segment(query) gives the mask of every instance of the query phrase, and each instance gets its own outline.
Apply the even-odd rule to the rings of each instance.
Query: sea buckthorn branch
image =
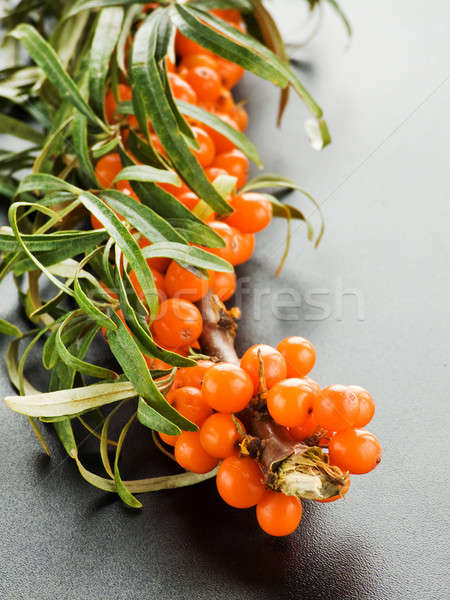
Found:
[[[346,485],[348,476],[337,467],[330,466],[320,447],[312,447],[298,441],[290,435],[286,428],[275,422],[267,411],[267,407],[257,402],[242,411],[237,415],[244,425],[247,432],[240,443],[241,452],[258,461],[262,468],[267,486],[276,491],[280,491],[288,495],[308,499],[326,499],[338,495]],[[213,293],[209,293],[198,303],[203,319],[203,330],[200,340],[201,347],[205,353],[218,360],[239,365],[240,363],[234,344],[237,328],[235,322],[221,301]]]

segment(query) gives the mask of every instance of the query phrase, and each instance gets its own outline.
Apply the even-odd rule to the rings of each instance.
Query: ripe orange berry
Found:
[[[246,156],[239,149],[235,149],[229,152],[218,154],[215,158],[213,166],[224,169],[228,174],[237,178],[237,187],[238,189],[244,186],[248,178],[249,162]]]
[[[310,437],[319,427],[314,417],[314,413],[312,411],[307,417],[305,421],[300,425],[293,427],[289,427],[289,432],[297,441],[302,441]]]
[[[305,377],[302,377],[312,388],[315,393],[318,394],[321,390],[321,388],[318,382],[307,376],[303,376]]]
[[[175,408],[186,418],[200,427],[212,414],[212,410],[208,404],[203,400],[202,393],[198,388],[190,386],[185,386],[176,389],[173,394]]]
[[[215,149],[214,143],[211,138],[206,131],[202,128],[195,126],[192,129],[195,138],[199,145],[199,150],[193,150],[193,153],[202,166],[205,167],[209,166],[213,161],[215,157],[216,150]]]
[[[211,13],[227,22],[235,24],[239,24],[242,19],[241,15],[239,11],[234,9],[215,9],[210,11]]]
[[[237,195],[232,199],[230,204],[235,211],[227,218],[226,222],[230,225],[237,228],[244,233],[256,233],[268,226],[272,218],[272,205],[269,199],[262,194],[253,192],[249,192]]]
[[[138,197],[132,188],[130,182],[126,180],[120,180],[122,181],[118,181],[115,185],[118,190],[122,193],[133,198],[137,201],[140,202],[139,198]]]
[[[167,293],[165,288],[165,284],[164,275],[158,271],[150,267],[157,292],[159,301],[162,302],[167,298]],[[137,278],[135,271],[131,269],[129,276],[131,283],[136,293],[141,300],[144,296],[144,294],[141,286]]]
[[[199,65],[188,69],[185,78],[187,82],[195,92],[199,101],[213,102],[217,101],[221,93],[222,86],[220,77],[213,68],[203,65]]]
[[[184,56],[180,62],[180,68],[184,68],[187,70],[200,66],[205,66],[215,71],[217,68],[217,64],[215,58],[211,55],[203,53],[199,54],[189,54]]]
[[[169,83],[174,97],[177,99],[188,103],[195,104],[197,103],[197,96],[195,92],[189,84],[183,79],[178,75],[174,73],[168,73]]]
[[[317,395],[314,401],[313,411],[318,424],[329,431],[339,431],[353,426],[359,412],[359,402],[355,393],[350,390],[345,386],[336,384],[325,388]]]
[[[256,512],[258,523],[263,531],[273,536],[283,536],[288,535],[295,531],[301,521],[302,515],[302,506],[301,502],[297,497],[289,496],[279,492],[275,492],[271,490],[266,490],[263,497],[258,503],[256,508]]]
[[[205,372],[212,366],[216,364],[211,361],[207,360],[199,360],[195,366],[191,367],[187,367],[179,368],[175,376],[175,381],[174,383],[178,386],[191,386],[201,388],[201,387]]]
[[[204,376],[202,387],[203,399],[214,409],[221,412],[239,412],[245,408],[253,395],[253,383],[249,375],[241,368],[229,363],[218,363],[207,370]]]
[[[206,419],[202,425],[200,431],[200,442],[207,453],[217,458],[223,459],[235,454],[237,450],[237,443],[241,438],[231,415],[227,413],[215,413]],[[241,422],[238,420],[243,430],[245,430]]]
[[[226,260],[233,265],[237,264],[239,236],[238,232],[225,223],[220,221],[210,221],[209,226],[225,241],[225,247],[221,248],[207,248],[206,250]]]
[[[189,270],[184,268],[174,261],[172,261],[167,270],[165,277],[165,287],[169,296],[172,297],[181,298],[195,302],[203,298],[210,288],[212,283],[210,279],[205,279],[198,276]]]
[[[248,116],[246,111],[241,104],[237,104],[231,109],[230,114],[231,118],[236,122],[240,131],[244,131],[247,127],[248,123]]]
[[[108,123],[116,123],[122,119],[123,115],[119,114],[116,114],[117,104],[113,90],[109,90],[105,98],[105,113]],[[119,101],[123,102],[132,100],[132,91],[129,85],[119,83],[117,89]],[[136,117],[133,115],[128,115],[127,120],[130,126],[137,127],[138,123]]]
[[[175,445],[179,437],[179,435],[171,435],[159,432],[158,433],[158,434],[162,441],[168,445],[172,446],[176,446]]]
[[[348,471],[352,474],[364,474],[374,469],[380,462],[382,453],[381,446],[376,436],[365,430],[349,428],[338,432],[332,436],[329,445],[329,454],[330,464],[337,466],[344,472]]]
[[[331,497],[326,499],[315,499],[316,502],[325,503],[327,503],[335,501],[340,499],[343,498],[348,491],[350,486],[350,477],[348,477],[345,485],[342,489],[340,494]]]
[[[176,196],[179,201],[190,210],[193,210],[198,203],[199,202],[199,198],[195,193],[191,191],[188,191],[183,193]]]
[[[351,391],[355,393],[358,399],[359,403],[359,412],[354,424],[355,427],[361,428],[368,424],[371,420],[375,412],[375,403],[373,398],[369,392],[360,386],[354,385],[347,386]]]
[[[235,291],[236,287],[236,275],[234,271],[232,272],[215,272],[213,279],[213,291],[219,298],[223,302],[229,300],[233,295]]]
[[[225,87],[221,87],[220,92],[215,102],[214,108],[214,112],[219,112],[229,114],[235,105],[233,97],[230,91]]]
[[[205,174],[209,180],[209,181],[213,182],[218,176],[223,175],[228,175],[228,173],[223,169],[215,167],[210,167],[205,170]]]
[[[199,432],[181,432],[175,445],[175,457],[180,466],[189,471],[197,473],[206,473],[214,469],[218,462],[218,460],[206,453],[201,445]]]
[[[236,508],[248,508],[257,504],[263,496],[265,489],[263,482],[263,474],[257,462],[250,458],[246,457],[241,458],[234,456],[230,456],[222,462],[217,473],[216,482],[219,494],[226,503]]]
[[[178,298],[170,298],[160,304],[159,311],[157,316],[152,326],[152,329],[156,338],[162,345],[166,345],[171,348],[182,346],[190,345],[197,340],[201,333],[203,324],[201,314],[197,307],[190,302],[186,300]]]
[[[243,76],[245,71],[241,66],[220,57],[217,57],[217,69],[223,85],[225,88],[230,89],[236,85],[240,80]]]
[[[260,358],[264,368],[265,383],[268,389],[272,388],[276,383],[286,378],[286,364],[282,355],[274,348],[268,345],[262,344],[258,344],[251,347],[245,352],[240,361],[240,365],[250,376],[253,382],[255,394],[258,392],[260,385]]]
[[[231,264],[239,265],[244,263],[248,261],[251,257],[253,253],[255,245],[255,235],[250,233],[241,233],[238,229],[232,228],[235,233],[237,237],[236,248],[233,259],[234,263]]]
[[[175,37],[175,46],[176,54],[182,56],[182,57],[193,54],[205,54],[212,55],[212,52],[204,48],[198,44],[194,41],[186,37],[178,30]]]
[[[309,341],[304,338],[296,336],[292,336],[283,340],[278,344],[277,349],[282,353],[285,358],[287,366],[287,373],[288,377],[303,377],[309,373],[315,364],[316,356],[314,347]]]
[[[228,152],[234,149],[235,145],[226,137],[211,127],[204,125],[205,130],[206,130],[214,142],[217,153],[221,153]],[[216,115],[223,121],[238,131],[239,128],[237,124],[228,114],[224,113],[217,113]],[[227,173],[224,171],[225,175]]]
[[[109,188],[113,186],[113,181],[122,169],[122,162],[118,153],[110,153],[100,158],[95,167],[95,173],[98,180],[101,185],[106,188]]]
[[[306,420],[312,408],[315,395],[311,388],[304,380],[296,378],[285,379],[277,383],[269,390],[267,398],[267,407],[270,414],[275,421],[287,427],[295,427],[303,424]]]

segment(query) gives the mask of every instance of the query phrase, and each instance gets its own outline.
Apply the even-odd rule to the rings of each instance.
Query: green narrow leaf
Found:
[[[186,243],[186,241],[169,223],[148,207],[137,202],[133,198],[115,190],[105,190],[99,195],[119,214],[126,218],[128,222],[145,236],[150,242],[168,241],[182,243]]]
[[[58,436],[66,451],[69,456],[73,458],[77,458],[77,447],[71,424],[69,418],[61,421],[54,423],[54,427]]]
[[[288,79],[285,74],[274,61],[274,55],[254,38],[240,32],[221,19],[217,18],[202,10],[190,8],[186,5],[177,4],[170,7],[173,22],[184,35],[216,54],[241,66],[245,69],[283,88],[288,84]]]
[[[151,377],[146,362],[135,341],[119,317],[113,313],[112,318],[118,329],[108,332],[108,339],[111,350],[128,378],[134,385],[138,395],[144,397],[146,405],[161,416],[161,420],[167,421],[161,431],[173,435],[180,433],[180,429],[194,431],[198,428],[177,412],[164,398]]]
[[[178,176],[172,171],[160,169],[145,165],[136,165],[123,168],[121,172],[115,177],[114,182],[125,180],[131,180],[145,182],[155,182],[172,184],[178,187],[181,187],[181,182]]]
[[[43,134],[38,131],[23,121],[21,121],[5,114],[0,114],[0,134],[8,134],[37,144],[41,144],[43,140]]]
[[[71,313],[58,328],[55,339],[55,347],[62,361],[70,368],[90,376],[102,379],[118,379],[118,374],[114,371],[98,366],[84,361],[69,352],[61,337],[64,327],[73,320],[73,317],[79,315],[81,311],[76,311]]]
[[[104,108],[105,86],[110,60],[119,38],[122,23],[124,15],[124,11],[122,7],[111,7],[100,10],[91,47],[89,66],[89,79],[90,99],[97,114],[103,119],[104,113]]]
[[[204,250],[193,246],[185,246],[180,244],[167,242],[158,242],[142,249],[143,254],[146,258],[161,257],[167,257],[177,261],[185,263],[201,269],[207,269],[224,272],[230,272],[234,269],[227,261]]]
[[[35,28],[28,24],[22,23],[11,32],[12,36],[21,41],[32,58],[42,69],[50,81],[58,91],[63,99],[67,98],[72,104],[90,120],[103,129],[107,128],[96,115],[82,97],[76,85],[64,69],[57,55],[54,50],[44,39]]]
[[[124,503],[133,508],[142,508],[142,503],[137,500],[129,491],[123,482],[120,475],[118,464],[121,450],[129,429],[136,417],[134,413],[132,416],[123,428],[120,434],[116,451],[114,463],[114,478],[116,485],[116,489],[118,494]]]
[[[76,156],[78,160],[81,173],[87,186],[95,188],[99,186],[89,152],[87,129],[87,118],[79,112],[76,112],[74,119],[72,130],[73,143]]]
[[[6,320],[0,318],[0,334],[2,334],[15,337],[20,337],[23,335],[22,334],[19,328]]]

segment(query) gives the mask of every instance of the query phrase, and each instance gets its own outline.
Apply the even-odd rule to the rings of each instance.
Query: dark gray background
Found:
[[[280,132],[274,126],[277,92],[248,76],[239,91],[247,99],[251,120],[249,135],[261,149],[267,169],[288,175],[314,194],[323,207],[328,230],[317,252],[305,239],[303,224],[295,224],[292,250],[281,277],[272,277],[282,250],[285,225],[279,222],[258,237],[256,256],[238,274],[250,278],[252,293],[241,298],[244,316],[239,335],[240,350],[255,342],[275,343],[293,332],[313,340],[319,360],[312,374],[323,385],[336,382],[359,383],[373,392],[378,409],[370,428],[383,442],[383,462],[370,476],[354,477],[347,500],[328,505],[304,503],[304,518],[298,531],[286,539],[272,539],[258,531],[253,510],[237,511],[222,504],[212,482],[190,489],[143,496],[144,509],[138,514],[124,508],[119,501],[85,484],[49,432],[53,456],[48,462],[24,419],[0,405],[0,472],[1,488],[0,597],[5,600],[185,598],[380,599],[448,598],[448,487],[449,235],[450,54],[448,37],[449,5],[444,0],[427,4],[415,0],[364,2],[343,1],[356,29],[351,48],[345,53],[345,37],[339,22],[326,10],[323,28],[311,44],[297,53],[310,67],[300,74],[322,104],[333,135],[333,145],[320,155],[310,150],[303,134],[304,107],[293,98]],[[135,431],[123,469],[130,476],[169,472],[173,467],[153,452],[148,435]],[[1,315],[23,324],[10,280],[1,286]],[[275,3],[284,9],[284,24],[294,33],[296,1]],[[318,221],[310,205],[297,195],[291,199]],[[92,465],[94,445],[83,445],[85,464]],[[12,392],[3,366],[0,385],[3,395]]]

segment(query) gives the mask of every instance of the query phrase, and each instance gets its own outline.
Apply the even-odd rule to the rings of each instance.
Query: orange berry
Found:
[[[207,248],[206,250],[226,260],[233,265],[237,264],[239,237],[238,232],[225,223],[220,221],[213,221],[208,224],[225,242],[225,247],[221,248]]]
[[[361,428],[368,424],[371,420],[375,412],[375,403],[373,398],[369,392],[360,386],[354,385],[347,386],[351,391],[355,393],[358,399],[359,403],[359,412],[354,424],[355,427]]]
[[[209,405],[204,402],[201,391],[198,388],[190,386],[184,386],[176,389],[173,394],[174,401],[176,409],[186,418],[200,427],[208,417],[212,416],[212,410]]]
[[[223,303],[228,300],[233,296],[236,288],[236,275],[234,271],[232,272],[215,272],[213,279],[213,291]]]
[[[197,307],[190,302],[180,298],[171,298],[161,303],[158,314],[152,326],[152,329],[157,340],[163,344],[173,348],[183,346],[190,345],[197,340],[201,333],[203,324],[201,314]]]
[[[159,432],[158,433],[158,434],[162,441],[171,446],[175,446],[176,443],[179,437],[179,435],[171,435]]]
[[[225,88],[230,89],[234,87],[240,80],[243,76],[245,71],[241,66],[220,57],[217,57],[217,69],[223,85]]]
[[[117,104],[113,90],[109,90],[105,98],[105,113],[108,123],[115,123],[119,121],[124,117],[120,114],[116,114]],[[132,91],[129,85],[119,83],[117,87],[118,97],[120,102],[128,101],[132,101]],[[138,123],[136,117],[133,115],[128,115],[127,120],[130,126],[137,127]]]
[[[180,31],[177,31],[175,38],[175,46],[176,54],[185,57],[183,56],[194,54],[207,54],[212,55],[212,52],[204,48],[192,40],[183,35]]]
[[[195,92],[199,101],[216,102],[221,94],[222,87],[219,75],[211,67],[203,65],[199,65],[188,69],[185,78],[187,82]]]
[[[198,203],[199,202],[199,198],[195,193],[191,191],[188,191],[181,194],[177,195],[177,199],[185,206],[190,210],[193,210]]]
[[[195,366],[191,367],[184,367],[178,369],[175,377],[175,382],[177,386],[191,386],[201,388],[201,387],[205,372],[212,366],[216,364],[211,361],[207,360],[199,360]]]
[[[192,104],[197,104],[197,96],[195,92],[189,84],[183,79],[178,75],[174,73],[168,73],[169,83],[174,97],[179,100]]]
[[[215,167],[210,167],[205,170],[205,174],[209,180],[209,181],[213,182],[218,176],[223,175],[228,175],[228,173],[223,169]]]
[[[332,436],[329,445],[329,454],[330,464],[337,466],[344,472],[349,472],[352,474],[364,474],[374,469],[380,462],[382,453],[381,446],[376,436],[365,430],[349,428],[338,432]]]
[[[245,352],[240,361],[240,365],[250,376],[253,382],[255,394],[258,392],[260,385],[260,359],[264,368],[265,383],[268,389],[272,388],[276,383],[286,378],[286,364],[282,355],[274,348],[268,345],[262,344],[258,344],[251,347]]]
[[[238,229],[232,228],[238,238],[235,244],[236,249],[234,256],[234,265],[239,265],[244,263],[248,261],[251,257],[253,253],[255,245],[255,235],[250,233],[241,233]]]
[[[217,64],[215,58],[211,55],[203,53],[200,54],[189,54],[184,56],[180,62],[180,68],[184,68],[188,70],[199,66],[208,67],[216,72]]]
[[[109,188],[113,186],[113,181],[122,169],[122,162],[118,153],[109,153],[99,159],[95,167],[95,173],[98,180],[101,185],[106,188]]]
[[[207,418],[202,425],[200,431],[200,442],[207,453],[217,458],[223,459],[235,454],[237,449],[237,443],[241,438],[231,415],[227,413],[215,413]],[[238,420],[243,430],[245,430],[241,422]]]
[[[175,445],[175,457],[180,466],[189,471],[197,473],[206,473],[214,469],[218,462],[218,460],[206,453],[201,445],[199,432],[181,432]]]
[[[159,301],[161,302],[167,298],[167,293],[165,288],[165,284],[164,275],[158,271],[150,267],[157,292]],[[141,286],[137,278],[135,271],[131,269],[129,276],[131,283],[136,293],[141,300],[144,296],[144,294]]]
[[[139,198],[138,197],[132,188],[130,182],[126,180],[120,180],[122,181],[118,181],[115,185],[118,190],[122,193],[126,195],[131,197],[137,201],[140,202]]]
[[[241,15],[239,11],[234,9],[214,9],[209,11],[216,16],[230,23],[236,24],[240,23],[242,19]]]
[[[215,101],[214,112],[219,112],[229,114],[235,105],[233,97],[230,91],[225,87],[221,87],[220,93]]]
[[[256,512],[258,523],[263,531],[273,536],[283,536],[288,535],[295,531],[301,521],[302,515],[302,506],[301,502],[297,497],[289,496],[279,492],[275,492],[271,490],[266,490],[263,497],[258,503],[256,508]]]
[[[206,131],[202,128],[195,126],[192,129],[195,138],[199,145],[199,150],[193,150],[193,153],[202,166],[205,167],[209,166],[213,161],[215,157],[216,150],[215,149],[214,143],[211,138]]]
[[[203,298],[211,286],[211,281],[208,277],[207,279],[198,276],[188,269],[184,268],[174,261],[171,262],[165,276],[165,287],[169,296],[174,297],[181,298],[195,302]]]
[[[240,131],[244,131],[247,127],[248,123],[248,116],[246,111],[241,104],[238,104],[233,107],[230,112],[230,116],[237,124]]]
[[[229,152],[218,154],[215,158],[213,166],[224,169],[228,174],[237,178],[237,187],[238,189],[244,186],[248,178],[249,162],[246,156],[238,149],[235,149]]]
[[[221,464],[217,473],[216,482],[219,494],[226,503],[236,508],[248,508],[257,504],[263,496],[265,489],[263,482],[263,474],[257,462],[250,458],[246,457],[241,458],[234,456],[229,456]]]
[[[267,407],[270,414],[275,421],[287,427],[295,427],[304,423],[312,409],[314,399],[315,395],[311,388],[303,379],[291,378],[285,379],[277,383],[269,390],[267,398]]]
[[[309,373],[315,364],[316,354],[314,347],[307,339],[296,336],[292,336],[283,340],[278,344],[277,349],[282,353],[285,358],[287,366],[287,373],[288,377],[303,377]]]
[[[325,388],[315,397],[313,409],[316,419],[319,425],[329,431],[339,431],[353,426],[359,414],[359,402],[356,394],[345,386],[336,384]]]
[[[211,127],[207,126],[204,126],[206,130],[214,142],[217,153],[223,153],[228,152],[234,149],[235,145],[226,137]],[[228,114],[224,113],[215,114],[223,121],[238,131],[239,128],[237,124]],[[226,171],[223,172],[226,174]]]
[[[253,192],[248,192],[234,196],[230,204],[235,211],[227,218],[226,222],[230,225],[237,228],[244,233],[256,233],[268,226],[272,218],[272,205],[269,199],[262,194]]]
[[[214,409],[221,412],[239,412],[245,408],[253,395],[253,383],[249,375],[241,368],[229,363],[218,363],[207,370],[204,376],[202,387],[203,399]]]

